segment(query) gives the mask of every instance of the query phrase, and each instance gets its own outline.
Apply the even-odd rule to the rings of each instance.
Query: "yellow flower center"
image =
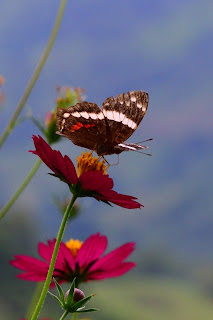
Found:
[[[77,162],[77,176],[80,177],[84,172],[91,171],[100,171],[104,174],[108,174],[107,173],[106,171],[107,167],[105,164],[105,160],[104,158],[101,162],[100,159],[100,157],[93,157],[92,152],[85,151],[87,152],[82,152],[82,154],[81,156],[76,158]]]
[[[76,257],[78,252],[81,247],[83,243],[84,242],[77,240],[71,239],[65,243],[66,247],[70,250],[74,258],[75,257]]]

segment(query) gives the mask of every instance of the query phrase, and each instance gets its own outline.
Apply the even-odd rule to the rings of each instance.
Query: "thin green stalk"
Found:
[[[34,292],[30,303],[28,307],[28,310],[27,310],[25,318],[29,320],[32,315],[36,305],[36,303],[38,300],[41,294],[41,293],[43,286],[43,282],[38,282],[36,285],[36,287]]]
[[[72,207],[76,199],[77,198],[74,194],[64,214],[60,228],[58,234],[54,249],[47,276],[42,292],[36,307],[31,319],[32,320],[36,320],[38,317],[41,309],[45,300],[51,281],[57,256],[59,248],[64,232]]]
[[[18,117],[24,106],[36,82],[45,63],[48,57],[54,43],[56,36],[58,32],[65,8],[67,0],[61,0],[60,6],[58,12],[53,29],[46,47],[36,68],[26,88],[20,101],[17,106],[15,111],[10,120],[7,126],[0,139],[0,147],[1,147],[11,132],[15,125]]]
[[[1,209],[0,214],[0,219],[2,219],[7,212],[12,206],[23,191],[26,187],[30,181],[37,171],[40,166],[42,162],[40,159],[38,159],[26,178],[25,179],[21,185],[16,191],[14,194],[5,206]]]
[[[72,320],[77,320],[77,313],[74,313],[72,317]]]
[[[64,313],[59,320],[64,320],[69,313],[70,312],[66,311]]]

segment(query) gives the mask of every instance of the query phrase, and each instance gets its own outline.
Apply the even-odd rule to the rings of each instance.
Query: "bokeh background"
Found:
[[[68,1],[62,24],[53,49],[45,66],[22,113],[24,117],[31,110],[34,116],[42,121],[47,111],[54,108],[57,95],[55,87],[65,85],[86,88],[87,101],[101,104],[107,97],[136,89],[149,92],[150,101],[147,113],[140,126],[129,141],[134,142],[153,137],[153,142],[149,142],[151,157],[133,152],[121,154],[118,166],[110,166],[109,173],[115,183],[115,191],[136,196],[144,205],[143,210],[127,210],[114,206],[110,207],[91,198],[80,199],[81,215],[68,226],[64,239],[75,238],[83,240],[91,234],[99,231],[109,237],[109,250],[125,242],[136,241],[137,249],[130,259],[137,262],[137,267],[123,278],[94,283],[83,287],[86,293],[95,292],[96,296],[90,305],[102,309],[96,314],[91,314],[90,319],[113,320],[139,319],[146,320],[164,319],[213,320],[213,256],[212,252],[213,238],[212,234],[213,220],[212,216],[213,202],[212,198],[213,184],[212,174],[213,152],[212,136],[213,116],[212,108],[213,102],[213,61],[213,2],[209,0],[168,1],[148,0],[139,1],[133,0],[102,1],[98,0]],[[0,222],[0,264],[1,278],[0,319],[14,320],[23,317],[36,285],[16,278],[17,271],[7,263],[16,254],[26,254],[37,255],[37,242],[55,238],[62,217],[54,203],[54,195],[65,199],[69,194],[66,185],[47,175],[48,169],[43,165],[14,206]],[[0,72],[6,80],[2,90],[6,100],[0,105],[0,128],[2,132],[10,118],[43,51],[51,31],[59,4],[58,0],[0,1]],[[40,133],[30,120],[25,120],[16,127],[1,150],[0,163],[0,177],[1,181],[0,206],[4,205],[19,186],[37,159],[27,151],[33,148],[31,135]],[[54,147],[74,159],[83,150],[73,145],[69,140],[63,139]],[[59,318],[61,312],[58,306],[53,305],[52,299],[48,298],[41,316],[50,316],[54,320]],[[107,160],[114,164],[118,157],[110,156]]]

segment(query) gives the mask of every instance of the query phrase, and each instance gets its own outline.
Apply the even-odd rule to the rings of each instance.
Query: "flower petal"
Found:
[[[81,183],[82,188],[86,190],[89,190],[98,192],[102,190],[107,190],[112,189],[113,185],[113,180],[107,175],[102,175],[104,174],[100,171],[87,171],[82,174],[79,179]]]
[[[77,255],[76,260],[81,268],[85,268],[92,262],[100,257],[106,249],[107,245],[107,237],[103,236],[102,235],[101,237],[99,233],[98,234],[92,235],[84,242]]]
[[[53,151],[51,148],[41,136],[36,137],[38,136],[33,135],[33,139],[36,150],[32,151],[33,150],[28,151],[31,152],[34,154],[38,155],[45,164],[53,171],[54,171],[54,169],[52,165],[52,158],[53,156],[52,151]]]
[[[142,206],[139,202],[133,201],[138,198],[130,196],[121,194],[120,194],[113,190],[111,190],[113,186],[113,180],[107,175],[103,175],[102,172],[98,171],[89,171],[82,174],[79,179],[81,183],[82,188],[86,190],[89,190],[94,191],[100,194],[101,195],[95,195],[93,196],[99,200],[111,202],[117,205],[125,208],[130,209],[140,208]]]
[[[15,258],[15,260],[11,260],[10,263],[12,265],[15,267],[24,271],[45,270],[47,269],[48,271],[48,264],[45,262],[35,258],[23,255],[16,255]]]
[[[101,257],[107,246],[107,237],[101,235],[98,233],[89,237],[83,244],[79,250],[76,258],[74,258],[69,248],[62,242],[60,246],[53,274],[59,283],[68,282],[72,280],[76,275],[78,283],[90,280],[99,280],[107,278],[119,276],[125,273],[134,267],[136,263],[130,262],[126,262],[124,261],[134,249],[134,243],[127,243],[102,257]],[[49,263],[55,243],[55,240],[49,240],[47,245],[42,243],[39,244],[39,252],[45,262],[35,258],[22,255],[17,255],[14,260],[10,261],[13,266],[25,271],[17,276],[21,279],[33,281],[44,281],[48,272],[49,267]],[[51,289],[55,286],[53,282],[51,282]]]
[[[73,256],[71,252],[64,243],[61,243],[56,263],[58,261],[58,257],[59,258],[62,264],[59,268],[59,269],[66,270],[68,266],[69,272],[72,270],[75,271],[75,266],[76,262],[74,257]],[[58,268],[58,266],[57,264],[55,268]]]
[[[67,266],[67,262],[69,264],[69,268],[74,270],[75,268],[75,260],[71,252],[66,246],[63,242],[60,245],[59,249],[55,266],[55,269],[65,269],[65,266]],[[53,241],[48,240],[48,245],[46,245],[43,243],[39,243],[38,248],[39,246],[39,252],[40,256],[50,263],[56,240],[55,238]]]
[[[132,196],[120,194],[113,190],[102,191],[101,195],[96,196],[97,199],[105,201],[111,202],[121,207],[123,207],[129,209],[134,209],[139,208],[142,206],[143,208],[143,205],[136,201],[133,201],[138,198]]]
[[[123,262],[115,268],[110,270],[99,270],[89,273],[87,277],[87,280],[100,280],[108,278],[120,276],[124,274],[133,268],[136,264],[132,262]]]
[[[43,274],[42,273],[34,272],[27,272],[20,274],[17,275],[17,277],[23,280],[34,281],[45,281],[46,279],[47,274],[48,270],[47,268],[47,272]]]
[[[135,249],[135,243],[131,242],[129,242],[119,247],[107,254],[101,258],[96,262],[93,265],[90,269],[90,271],[99,270],[111,269],[115,268],[119,265],[120,265],[122,261],[128,257]]]
[[[54,244],[55,246],[56,239],[52,240],[54,241],[48,240],[48,244],[47,245],[43,243],[40,242],[38,245],[38,251],[40,256],[45,260],[49,262],[51,261],[52,254],[54,249]]]
[[[39,156],[44,163],[54,172],[56,176],[62,179],[62,178],[69,184],[77,184],[78,180],[74,165],[68,156],[63,157],[60,152],[52,149],[41,136],[35,137],[37,136],[33,136],[34,143],[36,150],[34,151],[29,151]]]

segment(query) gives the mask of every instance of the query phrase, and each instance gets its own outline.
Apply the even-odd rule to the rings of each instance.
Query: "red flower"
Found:
[[[34,143],[36,150],[31,152],[39,156],[44,163],[54,172],[54,175],[69,185],[70,190],[78,197],[90,196],[107,203],[110,202],[122,207],[130,209],[140,208],[142,205],[134,200],[137,198],[131,196],[120,194],[113,190],[113,180],[106,174],[104,161],[100,162],[98,158],[92,158],[92,153],[86,153],[79,157],[77,173],[70,158],[66,155],[63,157],[60,152],[52,149],[41,136],[33,136]]]
[[[54,270],[53,275],[59,283],[68,282],[72,282],[76,276],[76,285],[78,286],[80,282],[85,282],[91,280],[100,280],[108,278],[120,276],[124,274],[134,267],[136,263],[123,261],[134,251],[135,244],[131,242],[125,244],[107,254],[102,256],[107,247],[107,236],[102,236],[98,233],[89,237],[83,244],[81,241],[71,239],[69,242],[61,243]],[[21,279],[32,281],[45,281],[52,255],[55,243],[55,240],[52,241],[48,240],[48,245],[39,242],[38,249],[39,253],[43,260],[43,261],[32,257],[21,255],[16,255],[15,260],[9,261],[13,266],[25,272],[17,275]]]

